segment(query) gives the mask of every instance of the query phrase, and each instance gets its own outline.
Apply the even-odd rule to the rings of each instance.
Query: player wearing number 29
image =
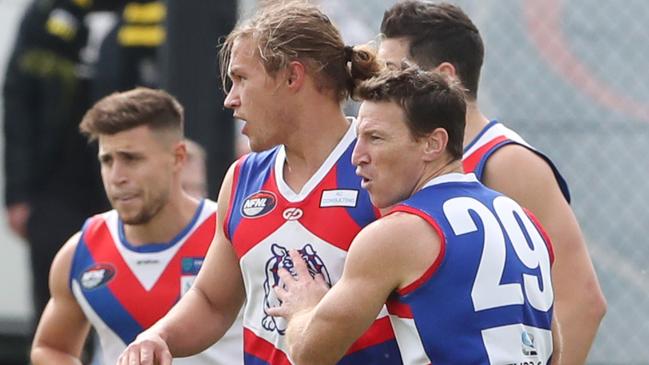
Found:
[[[278,273],[287,286],[275,289],[282,304],[268,312],[288,320],[287,338],[290,354],[297,364],[330,364],[340,358],[351,343],[369,326],[386,303],[405,364],[548,364],[553,352],[553,293],[550,270],[553,257],[550,242],[535,218],[511,199],[482,185],[473,174],[464,174],[461,161],[466,105],[462,89],[439,73],[429,73],[411,67],[401,70],[388,70],[358,86],[356,95],[364,101],[359,111],[358,140],[352,155],[352,161],[374,204],[380,208],[392,207],[387,215],[364,228],[352,242],[341,279],[329,291],[322,278],[309,276],[307,266],[296,251],[291,251],[296,277],[283,268]]]

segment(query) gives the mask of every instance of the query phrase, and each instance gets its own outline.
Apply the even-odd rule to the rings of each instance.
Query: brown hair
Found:
[[[292,60],[299,60],[303,62],[314,79],[319,90],[332,90],[340,102],[350,96],[356,83],[372,76],[378,72],[381,67],[376,61],[375,51],[367,46],[350,47],[345,45],[339,32],[329,19],[318,7],[301,0],[267,2],[248,22],[238,25],[227,37],[223,43],[220,52],[220,66],[224,90],[228,92],[230,83],[227,71],[234,41],[247,36],[256,43],[256,51],[267,73],[272,76],[287,67]]]
[[[446,3],[434,3],[416,0],[406,0],[398,3],[384,13],[381,28],[381,32],[385,38],[395,38],[406,37],[409,41],[409,55],[411,59],[424,69],[433,69],[444,61],[453,64],[462,83],[471,99],[475,100],[477,96],[480,73],[484,57],[484,45],[478,29],[468,16],[459,7]]]
[[[447,149],[455,159],[461,159],[463,152],[463,144],[466,106],[465,93],[460,85],[439,72],[426,72],[415,66],[399,69],[387,69],[379,75],[361,83],[357,88],[356,93],[362,100],[377,102],[394,102],[401,106],[406,117],[406,123],[412,135],[416,138],[420,138],[438,128],[446,129],[448,136],[448,142]]]
[[[116,92],[99,100],[84,116],[80,124],[80,131],[92,141],[100,135],[111,135],[140,126],[146,125],[155,130],[170,130],[177,131],[181,137],[183,133],[183,109],[179,102],[170,94],[162,90],[157,90],[141,87],[124,92]]]

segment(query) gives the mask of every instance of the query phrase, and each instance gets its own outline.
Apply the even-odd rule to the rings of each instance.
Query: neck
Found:
[[[480,132],[490,121],[483,115],[478,106],[477,101],[473,100],[467,102],[466,122],[464,138],[463,145],[466,146],[473,141],[473,140]]]
[[[181,191],[178,191],[170,194],[178,198],[172,199],[147,223],[138,225],[124,225],[124,231],[127,241],[134,246],[140,246],[153,243],[158,244],[170,242],[174,238],[188,225],[194,216],[199,203],[198,201]]]
[[[349,123],[337,103],[323,103],[318,104],[317,102],[305,105],[314,105],[300,115],[298,123],[299,128],[292,133],[285,145],[286,159],[284,173],[284,179],[294,191],[300,191],[302,187],[308,180],[320,167],[343,137],[349,128]]]
[[[422,176],[418,183],[415,187],[413,194],[418,191],[422,189],[428,182],[437,177],[452,173],[463,173],[462,161],[459,159],[452,159],[450,158],[441,163],[430,167]]]

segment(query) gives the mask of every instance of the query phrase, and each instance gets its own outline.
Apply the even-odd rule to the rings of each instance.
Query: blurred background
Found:
[[[591,256],[608,302],[608,309],[589,358],[588,364],[649,364],[649,348],[643,341],[649,337],[649,215],[645,206],[649,199],[649,159],[646,153],[649,143],[649,72],[646,67],[649,56],[649,2],[642,0],[613,1],[607,0],[467,0],[450,2],[460,5],[472,18],[480,30],[485,41],[486,53],[478,99],[486,116],[504,122],[553,159],[568,181],[572,194],[572,204],[585,234]],[[218,94],[215,57],[219,32],[226,35],[232,25],[227,11],[244,16],[255,10],[255,0],[228,3],[218,0],[167,0],[167,38],[156,51],[158,65],[157,82],[177,95],[188,109],[188,133],[206,147],[210,156],[210,193],[213,198],[225,168],[236,157],[235,146],[242,143],[236,133],[236,125],[222,109]],[[9,230],[4,210],[0,210],[0,364],[4,364],[2,356],[13,356],[26,343],[18,340],[28,333],[32,314],[28,245]],[[395,2],[386,0],[320,0],[324,10],[340,28],[348,45],[375,40],[383,11]],[[0,0],[0,79],[4,75],[21,17],[30,1],[26,0]],[[84,18],[91,32],[83,61],[91,78],[98,62],[100,41],[124,15],[118,10],[91,12]],[[195,10],[206,6],[211,10],[199,15]],[[7,178],[0,170],[0,185]]]

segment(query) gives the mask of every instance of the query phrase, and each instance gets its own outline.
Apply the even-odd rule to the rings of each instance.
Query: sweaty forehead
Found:
[[[233,42],[229,67],[239,64],[244,63],[261,63],[259,58],[256,51],[256,45],[254,41],[248,36],[242,36],[237,39]]]
[[[357,130],[357,134],[360,134],[379,128],[385,116],[381,115],[381,109],[376,103],[370,102],[364,102],[359,110],[358,116],[358,120],[356,128]]]
[[[162,144],[167,144],[172,141],[176,133],[152,131],[149,127],[144,125],[110,135],[100,135],[98,139],[99,149],[100,156],[102,154],[120,152],[134,152],[160,148]]]
[[[405,116],[400,106],[394,102],[386,101],[378,102],[364,101],[359,109],[358,118],[357,131],[360,132],[377,129],[390,129],[397,128],[405,124],[404,120]]]
[[[99,156],[108,155],[123,152],[137,152],[140,148],[137,142],[132,140],[120,138],[111,138],[112,136],[100,136],[98,143],[99,151]]]

